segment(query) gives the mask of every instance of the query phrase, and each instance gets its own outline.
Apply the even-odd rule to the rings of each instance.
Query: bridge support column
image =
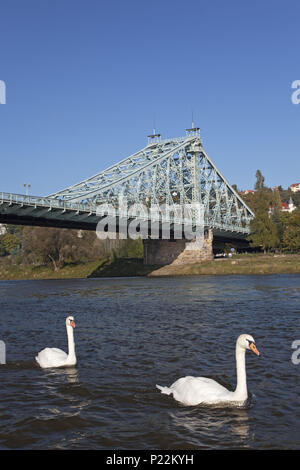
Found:
[[[179,240],[149,239],[143,240],[144,248],[144,264],[151,265],[164,265],[173,264],[180,265],[197,263],[214,259],[213,258],[212,244],[213,238],[212,230],[208,230],[204,236],[204,240],[200,243],[193,240],[188,241],[183,239]]]

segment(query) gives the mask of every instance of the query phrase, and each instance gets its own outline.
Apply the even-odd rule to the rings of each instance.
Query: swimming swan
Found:
[[[68,341],[68,354],[61,350],[57,348],[46,348],[39,352],[35,358],[39,365],[43,368],[47,368],[69,366],[74,366],[77,361],[75,353],[75,346],[74,339],[73,328],[75,328],[74,317],[69,315],[66,319],[66,326]]]
[[[247,389],[245,359],[245,353],[248,348],[258,355],[260,354],[256,347],[255,342],[252,336],[247,334],[241,334],[236,341],[236,355],[237,384],[234,392],[230,391],[212,379],[204,377],[195,377],[189,376],[183,377],[177,380],[169,387],[155,386],[164,394],[168,395],[173,394],[174,399],[185,405],[193,406],[200,404],[207,404],[211,405],[222,404],[231,404],[235,406],[240,406],[244,405],[248,396]]]

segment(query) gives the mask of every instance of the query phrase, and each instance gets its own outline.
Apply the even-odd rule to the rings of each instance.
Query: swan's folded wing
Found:
[[[177,400],[187,405],[195,405],[203,403],[215,403],[227,399],[230,392],[224,387],[212,379],[204,377],[194,377],[188,376],[179,379],[170,387],[173,392],[173,397]]]
[[[63,363],[67,360],[67,354],[63,351],[57,348],[46,348],[41,351],[40,351],[36,357],[36,361],[38,362],[40,366],[44,368],[51,367],[57,367],[64,364]]]

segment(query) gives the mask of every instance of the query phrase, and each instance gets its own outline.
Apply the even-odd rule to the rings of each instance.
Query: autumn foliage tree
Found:
[[[278,224],[276,223],[280,208],[280,196],[278,200],[277,194],[274,196],[273,192],[264,186],[264,177],[258,169],[256,175],[257,180],[255,186],[256,190],[254,194],[249,195],[246,201],[255,214],[255,218],[251,220],[250,227],[251,233],[247,239],[252,247],[258,247],[262,248],[264,252],[275,249],[280,245]],[[274,209],[270,214],[270,207],[273,203],[276,207],[274,212]]]
[[[78,262],[91,259],[91,253],[88,251],[93,249],[93,242],[95,239],[95,234],[89,233],[82,234],[77,230],[49,228],[47,227],[25,227],[23,231],[22,244],[23,255],[28,263],[33,263],[52,264],[54,270],[58,270],[62,268],[66,262]],[[86,239],[82,240],[84,236]]]
[[[283,238],[282,242],[284,250],[294,252],[300,251],[300,211],[298,208],[286,218],[286,222],[285,227],[283,234]]]
[[[277,227],[269,213],[269,195],[265,192],[260,192],[260,194],[257,193],[253,196],[256,198],[254,211],[255,217],[250,224],[251,233],[248,238],[252,247],[261,247],[265,252],[276,248],[279,244],[279,240]]]
[[[56,228],[36,227],[25,227],[22,236],[22,252],[23,262],[30,264],[50,264],[56,272],[69,263],[78,263],[91,261],[103,258],[108,256],[121,257],[142,257],[143,253],[143,246],[141,240],[125,240],[113,239],[99,240],[94,231],[88,231]]]

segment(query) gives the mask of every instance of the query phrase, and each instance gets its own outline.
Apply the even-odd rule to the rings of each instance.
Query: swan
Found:
[[[163,394],[172,395],[174,399],[185,405],[194,406],[200,404],[207,405],[224,405],[229,404],[235,406],[243,406],[248,398],[246,377],[245,354],[247,349],[252,350],[256,355],[260,355],[252,336],[247,334],[242,334],[237,338],[235,355],[236,357],[237,383],[235,391],[230,391],[214,380],[206,377],[196,377],[188,376],[180,378],[173,383],[170,387],[156,386]]]
[[[39,352],[35,358],[40,367],[44,368],[48,368],[70,366],[74,366],[77,361],[75,353],[75,347],[73,329],[75,326],[74,317],[69,315],[66,319],[66,326],[68,341],[68,354],[61,350],[57,348],[46,348]]]

